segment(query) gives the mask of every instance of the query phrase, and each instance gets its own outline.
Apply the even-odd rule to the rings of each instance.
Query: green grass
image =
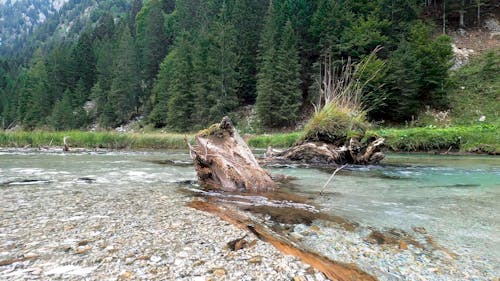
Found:
[[[63,146],[63,137],[68,136],[68,142],[72,147],[93,148],[118,149],[183,149],[187,147],[184,140],[186,135],[182,134],[166,133],[129,133],[105,132],[93,132],[77,131],[59,132],[34,131],[30,132],[0,132],[0,146],[9,147],[26,147]],[[188,140],[192,140],[193,136],[188,134]]]
[[[470,125],[482,123],[497,124],[500,122],[500,48],[485,53],[472,59],[467,65],[451,73],[450,84],[450,88],[451,116],[455,125]],[[485,120],[480,123],[479,119],[481,116],[485,116]]]
[[[366,135],[380,136],[386,138],[386,145],[389,150],[396,151],[418,152],[434,150],[446,150],[450,148],[464,152],[474,152],[500,154],[500,135],[498,126],[493,124],[482,124],[484,125],[464,126],[460,126],[444,128],[439,128],[430,126],[422,128],[388,128],[368,131]],[[285,148],[294,144],[301,136],[302,132],[293,132],[268,135],[258,135],[251,137],[248,141],[249,145],[255,148],[265,148],[269,146]]]
[[[494,124],[481,124],[483,125],[460,126],[441,128],[431,126],[420,128],[387,128],[367,131],[367,135],[380,136],[386,138],[386,145],[389,150],[396,151],[418,152],[434,150],[446,150],[450,148],[464,152],[474,152],[500,154],[500,139],[499,126]],[[69,136],[69,142],[72,147],[114,149],[187,149],[184,139],[186,135],[169,133],[143,133],[89,132],[78,131],[62,132],[32,131],[34,132],[0,132],[0,147],[27,147],[62,146],[64,136]],[[255,135],[248,139],[249,145],[254,148],[266,148],[270,146],[277,148],[285,148],[291,146],[303,137],[303,132]],[[194,135],[187,135],[188,140],[192,141]]]
[[[282,133],[272,134],[254,135],[247,141],[249,145],[254,148],[266,148],[269,146],[283,148],[289,147],[293,145],[298,139],[302,137],[303,132],[293,132],[289,133]]]
[[[500,154],[500,135],[498,126],[491,124],[483,124],[485,125],[459,126],[444,128],[431,127],[417,128],[393,129],[383,129],[369,132],[369,134],[378,135],[386,138],[386,143],[388,148],[394,151],[410,151],[408,152],[422,151],[439,150],[452,148],[457,149],[462,152],[476,152]]]

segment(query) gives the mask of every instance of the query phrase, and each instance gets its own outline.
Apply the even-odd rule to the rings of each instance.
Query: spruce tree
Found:
[[[50,125],[56,130],[67,130],[74,129],[76,124],[75,117],[73,113],[73,109],[71,99],[72,94],[69,89],[64,93],[64,94],[61,100],[57,101],[55,104],[50,117],[49,120]]]
[[[88,32],[84,32],[79,38],[77,43],[74,47],[72,51],[71,58],[72,63],[71,68],[71,76],[72,88],[76,87],[76,83],[80,80],[83,80],[85,90],[88,94],[95,81],[95,66],[96,60],[93,47],[93,43],[92,38]]]
[[[48,75],[45,63],[40,57],[40,55],[36,55],[34,64],[28,71],[25,79],[23,82],[23,87],[20,94],[18,103],[19,117],[24,128],[29,129],[34,129],[36,126],[44,124],[45,120],[51,109],[51,105],[46,97],[47,97],[49,90],[49,84]]]
[[[275,14],[273,4],[271,1],[265,18],[264,27],[259,45],[259,64],[258,71],[256,109],[259,119],[263,126],[272,126],[274,122],[271,112],[274,104],[274,99],[273,97],[277,92],[275,80],[278,74],[276,68],[276,54],[277,52],[276,39],[278,32],[278,28],[274,21]]]
[[[279,74],[276,77],[277,91],[273,97],[274,98],[271,111],[273,116],[273,125],[290,125],[297,119],[302,100],[302,93],[300,89],[300,74],[301,66],[299,60],[299,53],[297,49],[297,36],[292,26],[291,21],[287,21],[282,33],[280,47],[277,53],[277,58],[276,67]]]
[[[176,131],[189,131],[193,125],[193,120],[191,119],[193,111],[194,103],[191,85],[192,85],[192,48],[187,33],[181,33],[178,37],[174,49],[170,52],[173,52],[172,56],[172,66],[175,71],[173,72],[169,82],[168,89],[169,95],[167,123],[170,128]]]
[[[240,104],[251,104],[255,102],[256,96],[257,70],[257,55],[259,40],[259,36],[263,28],[262,19],[266,11],[266,1],[240,0],[235,0],[232,15],[232,22],[235,29],[237,46],[236,50],[239,61],[237,68],[238,76],[238,91],[237,93]]]
[[[138,94],[140,90],[139,81],[137,75],[138,72],[136,54],[134,42],[129,30],[128,25],[123,24],[117,49],[116,56],[114,60],[114,67],[113,78],[108,96],[108,102],[115,114],[116,118],[114,126],[128,121],[132,117],[137,109],[138,103]]]
[[[149,116],[149,121],[156,127],[163,127],[167,125],[168,108],[169,94],[169,90],[170,80],[172,76],[175,69],[173,67],[173,60],[175,57],[176,52],[171,51],[165,58],[161,64],[159,73],[155,82],[150,100],[153,108]]]
[[[238,104],[237,94],[238,80],[238,75],[236,71],[238,63],[238,58],[236,52],[236,35],[234,27],[230,21],[229,14],[224,1],[218,19],[209,29],[206,35],[200,34],[197,41],[195,54],[193,58],[193,72],[195,75],[194,80],[193,91],[195,95],[195,109],[194,119],[199,126],[202,127],[218,121],[225,115],[232,111]]]
[[[160,62],[162,61],[166,54],[169,43],[166,36],[164,22],[164,16],[162,10],[162,6],[159,0],[152,0],[145,3],[141,10],[137,15],[136,20],[136,30],[137,42],[139,50],[142,73],[147,90],[150,91],[152,86],[153,80],[157,74]]]

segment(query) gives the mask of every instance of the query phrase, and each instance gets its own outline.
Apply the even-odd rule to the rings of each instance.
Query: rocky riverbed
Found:
[[[194,169],[183,162],[187,159],[186,153],[134,152],[36,153],[32,151],[0,152],[0,280],[295,280],[326,280],[324,275],[293,257],[282,254],[269,244],[261,241],[252,234],[241,230],[210,214],[192,209],[185,205],[193,199],[193,186],[188,183],[195,179]],[[478,251],[469,252],[465,246],[460,250],[453,247],[448,248],[433,240],[432,234],[422,227],[416,227],[404,233],[396,229],[387,231],[363,224],[356,224],[349,229],[334,221],[316,220],[309,225],[299,224],[293,225],[281,223],[267,214],[253,214],[256,219],[281,230],[284,235],[301,246],[343,263],[352,263],[362,270],[380,280],[499,280],[500,271],[493,246],[490,255],[478,255]],[[348,191],[343,189],[338,178],[335,196],[313,196],[317,210],[335,214],[331,209],[349,194],[355,193],[354,186],[350,185]],[[292,170],[298,178],[314,177],[314,182],[324,182],[329,175],[308,169]],[[471,237],[477,234],[479,229],[469,228]],[[496,245],[494,235],[489,243]],[[493,218],[491,225],[498,226]],[[495,199],[496,193],[489,193]]]
[[[33,186],[20,184],[0,188],[0,280],[44,280],[53,279],[78,280],[252,280],[325,280],[323,275],[295,258],[280,253],[270,245],[243,231],[209,214],[184,206],[191,198],[170,188],[121,186],[117,188],[106,188],[102,186],[89,184],[84,188],[79,184],[68,184],[57,187],[50,185]],[[250,246],[237,250],[231,249],[228,243],[243,237]]]

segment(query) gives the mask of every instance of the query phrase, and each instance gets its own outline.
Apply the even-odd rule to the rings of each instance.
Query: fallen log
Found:
[[[247,145],[234,128],[229,118],[227,116],[222,119],[221,123],[213,125],[207,129],[200,131],[195,137],[195,145],[190,147],[190,154],[193,159],[199,182],[203,188],[227,191],[258,192],[275,190],[277,188],[276,184],[272,179],[269,173],[262,169]]]
[[[258,238],[271,244],[277,249],[282,252],[300,258],[303,262],[312,266],[323,273],[329,280],[348,281],[372,281],[377,279],[353,265],[339,262],[333,261],[323,256],[308,250],[302,248],[286,237],[275,232],[263,224],[240,211],[228,205],[221,206],[213,203],[202,201],[193,201],[187,204],[189,207],[214,214],[218,216],[222,219],[240,228],[254,233]]]
[[[348,144],[337,146],[333,143],[322,141],[304,141],[293,146],[285,151],[275,152],[269,147],[266,153],[264,162],[267,164],[278,163],[302,163],[316,165],[328,165],[341,166],[347,164],[363,165],[379,163],[385,157],[381,150],[385,143],[385,138],[372,139],[365,143],[361,143],[355,138],[351,138]]]

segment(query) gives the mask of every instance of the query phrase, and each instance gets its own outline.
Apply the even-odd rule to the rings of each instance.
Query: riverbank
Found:
[[[54,132],[48,131],[22,131],[18,132],[0,132],[0,147],[35,148],[48,148],[56,146],[63,146],[63,139],[68,136],[67,141],[71,147],[91,149],[164,149],[182,149],[186,148],[186,139],[191,141],[192,135],[187,134],[165,133],[153,132],[155,133],[120,133],[111,131],[107,132],[69,131]]]
[[[498,126],[490,124],[485,125],[465,126],[459,126],[443,128],[433,127],[395,128],[385,128],[367,131],[367,136],[379,136],[386,138],[386,146],[390,151],[399,152],[446,152],[463,153],[500,154],[500,135]],[[292,146],[300,136],[300,132],[269,134],[253,136],[248,139],[249,145],[255,148],[266,148],[269,146],[283,148]]]
[[[390,151],[403,152],[474,153],[500,155],[500,137],[498,126],[493,124],[484,124],[486,125],[458,126],[444,128],[434,127],[390,128],[383,128],[368,131],[367,135],[380,136],[386,138],[386,146]],[[59,132],[36,131],[24,132],[0,132],[0,147],[9,147],[41,149],[63,145],[63,138],[67,135],[69,144],[73,147],[92,149],[128,149],[132,150],[167,149],[187,149],[186,140],[191,141],[194,134],[160,133],[161,132],[142,133],[94,132],[79,131]],[[301,137],[301,132],[264,134],[244,136],[252,148],[266,148],[270,146],[277,148],[286,148],[291,146]]]

